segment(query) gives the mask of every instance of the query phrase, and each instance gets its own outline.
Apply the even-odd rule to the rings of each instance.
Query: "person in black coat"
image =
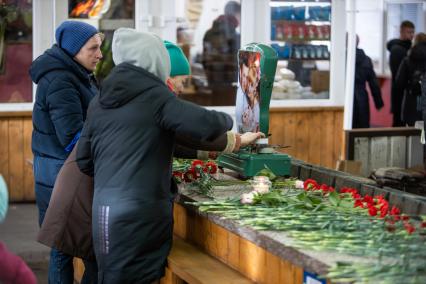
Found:
[[[96,65],[102,57],[100,48],[103,37],[93,26],[85,23],[73,21],[64,21],[56,30],[56,43],[32,63],[30,70],[30,75],[34,83],[38,84],[36,94],[36,98],[33,109],[33,116],[32,149],[34,156],[34,172],[36,201],[39,212],[39,224],[42,224],[50,199],[57,175],[80,135],[86,115],[86,111],[91,100],[99,91],[93,75]],[[49,267],[49,283],[73,283],[74,279],[72,256],[67,255],[54,248],[51,251]],[[85,262],[86,270],[82,283],[96,283],[96,266],[89,262]]]
[[[208,82],[209,88],[214,89],[231,87],[232,83],[237,81],[237,72],[238,68],[237,63],[237,54],[240,47],[240,35],[237,31],[240,19],[240,4],[235,1],[229,1],[225,7],[225,13],[214,20],[211,28],[207,30],[203,38],[203,46],[202,63]]]
[[[169,56],[162,40],[153,34],[140,32],[126,28],[119,28],[114,34],[112,47],[113,59],[116,66],[102,84],[101,93],[95,97],[89,107],[87,120],[82,133],[77,151],[77,163],[83,172],[94,176],[94,191],[92,224],[93,228],[93,241],[98,266],[100,283],[149,283],[157,281],[163,276],[168,254],[171,248],[173,231],[173,200],[177,187],[171,177],[173,154],[176,134],[187,135],[201,141],[212,141],[233,127],[232,118],[226,114],[206,109],[177,98],[168,88],[165,82],[170,73],[170,63]]]
[[[352,128],[370,128],[370,110],[368,94],[366,87],[366,83],[368,83],[374,102],[374,104],[377,110],[381,109],[384,105],[382,98],[381,93],[373,67],[371,59],[367,56],[363,50],[357,47],[356,50],[355,82],[354,87],[353,119]],[[360,40],[357,35],[357,46]]]
[[[426,34],[420,32],[416,37],[414,46],[410,51],[408,56],[403,60],[399,68],[395,81],[395,90],[399,93],[403,94],[401,119],[405,125],[414,126],[415,122],[422,120],[421,87],[420,81],[426,72]]]
[[[395,82],[398,70],[400,65],[402,61],[406,56],[411,46],[414,35],[415,27],[413,23],[409,21],[403,21],[400,26],[400,38],[390,40],[387,44],[387,48],[390,53],[389,60],[390,67],[391,71],[392,80],[391,91],[391,111],[393,114],[393,127],[401,126],[405,125],[404,124],[401,119],[401,113],[402,105],[403,93],[399,92],[395,89]]]

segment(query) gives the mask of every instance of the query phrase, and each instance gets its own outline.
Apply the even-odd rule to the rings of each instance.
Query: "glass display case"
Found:
[[[272,99],[278,100],[321,99],[330,99],[330,74],[331,20],[331,0],[309,0],[302,1],[272,0],[269,2],[270,8],[270,35],[271,47],[275,49],[279,56],[279,60],[273,90]]]
[[[100,82],[106,77],[114,66],[112,58],[111,46],[113,33],[116,28],[124,27],[135,28],[135,0],[116,0],[94,1],[88,1],[70,0],[68,3],[68,17],[69,19],[86,21],[99,29],[105,36],[101,49],[103,56],[102,60],[97,66],[95,73],[98,80]]]
[[[32,85],[30,77],[28,75],[28,70],[32,61],[32,1],[16,1],[11,0],[7,1],[0,1],[0,103],[14,104],[15,103],[27,103],[32,102]]]

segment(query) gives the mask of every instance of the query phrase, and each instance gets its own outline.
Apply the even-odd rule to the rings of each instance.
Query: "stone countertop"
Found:
[[[194,202],[207,201],[212,200],[205,196],[198,194],[188,186],[180,185],[179,192],[176,202],[181,205],[190,210],[194,210],[199,214],[214,223],[243,238],[252,242],[269,252],[296,265],[304,268],[304,270],[322,275],[326,274],[329,268],[339,261],[370,262],[375,260],[374,258],[358,257],[343,254],[299,249],[292,246],[293,239],[282,231],[262,231],[256,230],[250,227],[241,225],[235,220],[224,219],[220,214],[212,213],[198,212],[197,207],[185,202]],[[225,187],[215,187],[213,193],[214,199],[225,199],[240,196],[242,193],[250,191],[249,186],[239,185],[234,185]]]

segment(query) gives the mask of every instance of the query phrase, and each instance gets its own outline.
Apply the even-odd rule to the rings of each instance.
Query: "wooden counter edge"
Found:
[[[0,111],[0,117],[8,117],[12,118],[17,117],[31,117],[32,115],[32,111]]]

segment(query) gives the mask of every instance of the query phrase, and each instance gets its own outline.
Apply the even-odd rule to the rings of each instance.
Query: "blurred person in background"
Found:
[[[384,106],[379,85],[376,76],[371,59],[365,53],[363,49],[358,48],[359,38],[357,34],[356,39],[356,46],[357,44],[356,53],[355,80],[354,89],[353,117],[352,128],[370,128],[370,110],[368,92],[366,88],[366,83],[369,86],[376,110],[380,110]]]
[[[202,64],[208,80],[209,88],[214,89],[218,87],[230,87],[232,83],[237,81],[237,54],[240,47],[240,35],[237,29],[240,24],[241,5],[235,1],[230,1],[225,5],[224,14],[215,19],[211,28],[206,31],[203,40],[203,45]]]
[[[402,92],[395,89],[395,82],[398,70],[400,65],[402,61],[407,55],[408,51],[411,47],[414,36],[415,31],[415,27],[413,23],[409,21],[403,21],[400,26],[400,36],[398,39],[394,39],[390,40],[387,44],[387,48],[390,53],[389,59],[389,63],[391,71],[392,78],[391,95],[391,111],[393,114],[393,120],[392,127],[405,126],[401,119],[401,114],[403,94]]]
[[[404,125],[414,126],[415,122],[422,120],[422,109],[421,111],[422,104],[421,99],[422,101],[421,81],[426,72],[426,33],[420,33],[416,35],[414,45],[409,52],[408,56],[404,58],[400,66],[394,83],[396,92],[403,94],[401,118]]]

